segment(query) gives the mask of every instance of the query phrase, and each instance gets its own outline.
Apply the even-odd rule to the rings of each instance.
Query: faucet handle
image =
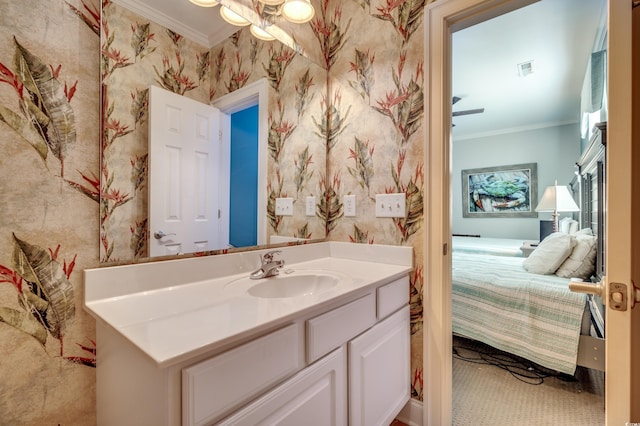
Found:
[[[276,251],[270,251],[266,253],[262,256],[262,261],[263,263],[270,262],[272,261],[274,256],[283,253],[279,250],[274,250]]]

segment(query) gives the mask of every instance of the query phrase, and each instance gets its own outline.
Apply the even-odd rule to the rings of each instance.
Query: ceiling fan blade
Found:
[[[484,112],[484,108],[479,108],[477,109],[472,109],[468,110],[458,111],[452,113],[452,116],[458,116],[474,114],[482,113]]]

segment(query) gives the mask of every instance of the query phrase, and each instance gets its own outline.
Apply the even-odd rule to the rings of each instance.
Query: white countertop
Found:
[[[300,246],[279,248],[286,263],[281,274],[294,275],[298,273],[320,272],[340,276],[339,285],[319,293],[287,298],[263,298],[252,296],[246,291],[260,280],[247,280],[248,273],[260,266],[258,256],[267,250],[121,266],[85,270],[85,308],[95,318],[108,324],[148,355],[162,368],[210,350],[230,339],[283,323],[318,307],[338,300],[365,288],[394,280],[408,273],[412,268],[412,249],[408,247],[382,246],[346,243],[327,242]]]

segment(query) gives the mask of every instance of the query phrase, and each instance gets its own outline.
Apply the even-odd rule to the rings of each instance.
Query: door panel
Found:
[[[220,151],[219,136],[219,111],[215,108],[156,87],[152,85],[150,92],[149,163],[149,219],[150,239],[149,248],[151,256],[198,252],[227,247],[218,230],[218,196]],[[159,230],[167,236],[157,238]]]

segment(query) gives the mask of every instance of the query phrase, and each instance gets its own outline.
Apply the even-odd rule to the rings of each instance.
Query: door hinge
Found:
[[[222,210],[218,209],[218,219],[222,218],[221,217],[221,211]]]
[[[219,130],[219,142],[222,142],[222,138],[223,134],[222,130]]]
[[[443,255],[445,255],[445,257],[448,253],[448,245],[449,244],[445,243],[443,245]]]

